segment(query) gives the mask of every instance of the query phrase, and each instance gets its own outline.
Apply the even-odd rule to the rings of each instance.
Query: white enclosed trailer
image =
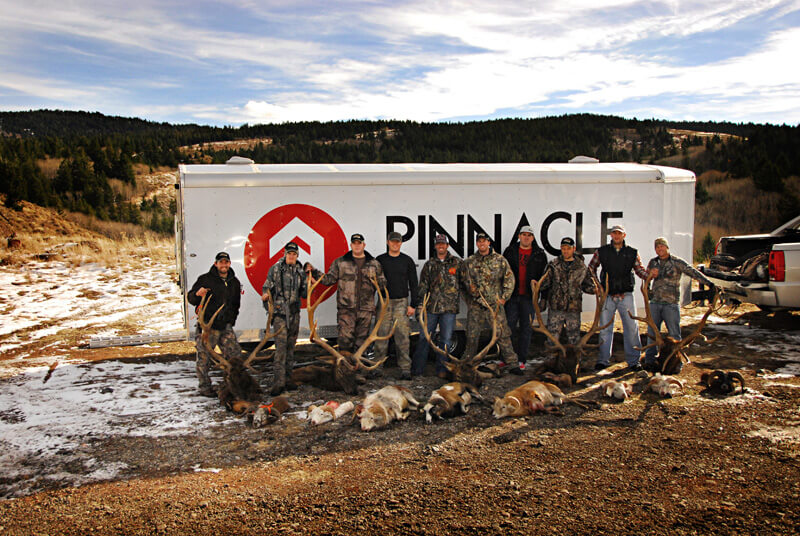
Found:
[[[484,231],[494,238],[495,248],[501,251],[517,236],[519,227],[530,224],[536,231],[536,239],[551,258],[558,254],[561,237],[572,236],[588,262],[593,252],[608,239],[608,229],[619,222],[627,227],[627,243],[639,249],[644,264],[653,254],[653,238],[667,236],[673,253],[686,259],[692,259],[695,175],[685,169],[626,163],[511,164],[317,164],[259,165],[236,157],[225,165],[181,165],[178,186],[177,259],[184,299],[184,317],[187,336],[193,336],[196,320],[194,309],[185,299],[185,294],[199,275],[209,270],[218,251],[227,251],[243,289],[240,312],[235,329],[242,341],[258,340],[267,320],[259,295],[269,267],[282,257],[283,246],[292,239],[300,245],[300,261],[327,270],[334,259],[349,250],[349,236],[357,231],[365,236],[367,251],[376,256],[386,250],[386,234],[396,230],[404,236],[403,252],[413,257],[419,270],[433,252],[433,239],[438,232],[449,235],[452,253],[464,259],[475,251],[475,233]],[[336,337],[335,296],[331,296],[318,308],[317,317],[322,337]],[[584,299],[584,316],[594,312],[593,296]],[[304,314],[300,337],[309,335]]]

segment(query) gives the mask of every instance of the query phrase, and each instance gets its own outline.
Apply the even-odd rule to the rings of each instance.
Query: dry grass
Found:
[[[786,216],[781,214],[781,202],[785,200],[787,194],[775,192],[765,192],[757,189],[751,178],[739,179],[730,179],[726,174],[715,171],[709,171],[698,177],[698,181],[706,187],[711,198],[706,204],[696,206],[694,243],[695,249],[699,248],[706,233],[710,232],[715,241],[725,235],[763,233],[771,231],[784,223]],[[800,178],[792,177],[786,180],[787,190],[797,195],[800,191]]]
[[[45,177],[51,179],[55,178],[59,167],[63,159],[61,158],[46,158],[37,160],[36,164],[40,169]]]

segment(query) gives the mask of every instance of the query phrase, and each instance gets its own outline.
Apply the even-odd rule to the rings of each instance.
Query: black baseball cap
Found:
[[[359,233],[355,233],[351,235],[351,240],[350,238],[351,243],[356,241],[365,242],[364,236]]]
[[[298,245],[294,242],[290,242],[288,243],[287,243],[284,249],[285,252],[293,252],[298,253],[299,249]]]
[[[561,245],[564,245],[575,246],[575,240],[570,237],[563,237],[561,241]]]
[[[481,239],[485,239],[491,241],[492,241],[491,237],[486,233],[482,232],[478,232],[475,237],[476,241]]]
[[[401,241],[402,243],[402,235],[398,232],[395,231],[388,233],[387,240],[390,241]]]
[[[215,258],[215,262],[224,259],[230,261],[230,257],[229,254],[223,251],[216,254]]]

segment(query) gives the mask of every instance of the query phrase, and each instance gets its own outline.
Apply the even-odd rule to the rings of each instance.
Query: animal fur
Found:
[[[398,386],[387,386],[367,396],[362,405],[357,411],[356,416],[360,418],[360,424],[363,431],[384,427],[394,420],[405,420],[409,414],[409,407],[417,408],[419,404],[408,389]]]
[[[739,385],[740,393],[744,394],[745,382],[743,377],[739,372],[733,371],[714,370],[713,372],[704,372],[701,376],[701,383],[707,387],[713,393],[725,395],[735,393],[737,382]]]
[[[663,376],[659,373],[656,373],[648,382],[643,392],[651,391],[663,397],[670,398],[676,393],[676,387],[682,394],[684,391],[684,386],[681,381],[671,376]]]
[[[267,425],[281,420],[282,416],[289,408],[289,403],[287,398],[283,396],[278,396],[272,400],[271,404],[262,404],[257,406],[252,413],[252,426],[255,428],[260,428]]]
[[[342,404],[332,401],[329,402],[320,406],[310,405],[307,411],[307,419],[314,425],[319,425],[328,422],[334,421],[353,410],[355,405],[350,400]]]
[[[530,381],[506,393],[503,398],[495,398],[493,408],[493,414],[495,418],[526,416],[537,411],[551,411],[553,406],[560,406],[565,398],[564,393],[554,384],[536,381]]]
[[[558,374],[551,372],[545,372],[540,375],[541,379],[550,383],[556,384],[560,387],[571,387],[573,384],[572,378],[569,373],[564,373]]]
[[[426,423],[431,423],[434,418],[440,419],[461,414],[466,414],[473,399],[478,400],[483,400],[477,389],[470,384],[459,382],[453,382],[445,385],[438,389],[433,391],[427,403],[422,409],[425,414]]]
[[[612,380],[608,380],[601,383],[600,387],[605,397],[613,398],[619,400],[628,400],[632,392],[632,386],[626,382],[621,382]]]

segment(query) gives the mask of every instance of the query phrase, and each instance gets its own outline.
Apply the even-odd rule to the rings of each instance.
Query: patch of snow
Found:
[[[99,363],[81,364],[60,364],[46,385],[42,382],[48,367],[34,367],[14,376],[0,380],[0,474],[34,478],[46,476],[25,474],[23,460],[39,460],[76,450],[90,439],[124,436],[158,437],[201,433],[212,428],[232,423],[238,419],[221,407],[218,401],[199,396],[194,362],[190,361],[177,361],[166,363],[125,363],[113,361]],[[110,478],[124,466],[103,466],[78,475],[59,475],[65,482],[78,483]],[[24,489],[26,482],[20,482],[14,488]],[[0,495],[15,491],[0,488]]]

